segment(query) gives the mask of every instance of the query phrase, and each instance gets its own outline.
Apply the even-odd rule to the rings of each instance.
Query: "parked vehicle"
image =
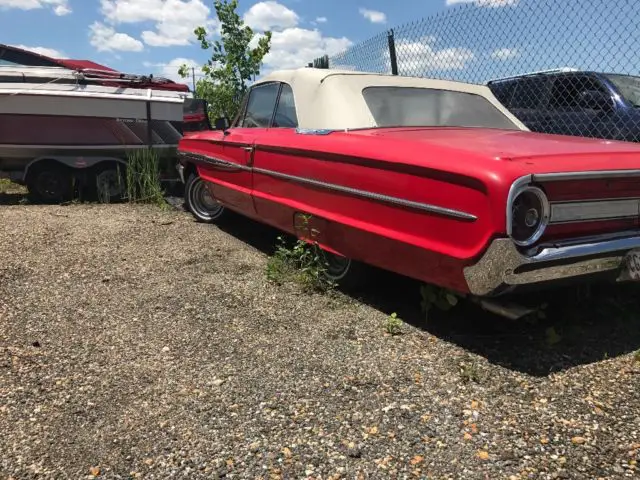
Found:
[[[497,98],[532,131],[546,133],[579,136],[636,142],[640,142],[640,76],[575,70],[577,69],[564,68],[489,81],[488,85]]]
[[[207,130],[211,130],[212,128],[209,118],[208,111],[208,103],[205,99],[186,98],[184,101],[184,106],[183,110],[184,114],[183,119],[183,133]]]
[[[348,280],[361,262],[473,296],[498,296],[520,287],[549,288],[559,281],[640,279],[640,144],[532,133],[499,102],[487,87],[454,82],[344,71],[307,68],[272,73],[252,85],[237,117],[231,123],[226,119],[215,120],[217,130],[186,135],[179,144],[180,170],[186,185],[186,203],[198,221],[215,222],[230,209],[319,245],[326,254],[329,278],[339,282]]]
[[[174,167],[177,145],[182,135],[185,98],[192,96],[187,86],[166,79],[125,74],[88,61],[55,59],[0,44],[0,173],[19,183],[26,184],[32,196],[45,201],[65,200],[71,196],[74,180],[78,180],[92,191],[99,191],[102,198],[118,199],[125,191],[121,175],[126,167],[128,153],[140,149],[152,148],[158,155],[164,175],[177,178]]]

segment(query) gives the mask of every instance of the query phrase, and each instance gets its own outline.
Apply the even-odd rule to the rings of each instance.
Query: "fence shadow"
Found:
[[[640,303],[634,298],[640,293],[637,285],[612,285],[593,287],[588,291],[571,288],[557,289],[538,297],[541,302],[547,302],[546,319],[539,319],[535,323],[509,320],[487,312],[468,302],[462,302],[454,309],[448,312],[433,311],[427,322],[420,308],[420,282],[385,271],[375,270],[372,274],[374,278],[367,286],[343,293],[388,315],[395,312],[403,321],[443,340],[450,342],[485,358],[493,364],[531,375],[540,376],[632,352],[640,348]],[[274,252],[277,238],[282,233],[272,228],[237,215],[232,215],[217,227],[269,256]]]

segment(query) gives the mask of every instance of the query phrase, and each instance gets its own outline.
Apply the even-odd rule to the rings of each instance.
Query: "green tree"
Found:
[[[264,56],[269,53],[272,33],[266,32],[254,43],[255,32],[245,24],[241,17],[237,14],[238,0],[214,0],[214,6],[221,28],[221,35],[219,40],[210,41],[206,29],[202,26],[195,28],[194,33],[203,50],[211,50],[211,57],[202,68],[205,78],[197,82],[195,95],[208,101],[211,107],[210,115],[214,117],[225,116],[233,118],[238,110],[242,99],[248,88],[247,83],[260,73],[260,69]],[[182,65],[179,70],[179,74],[184,78],[189,74],[187,65]]]

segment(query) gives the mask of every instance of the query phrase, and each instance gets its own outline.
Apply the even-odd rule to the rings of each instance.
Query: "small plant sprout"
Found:
[[[449,290],[432,285],[424,284],[420,287],[421,299],[421,309],[425,316],[425,320],[428,320],[430,311],[435,307],[443,311],[449,311],[459,303],[459,295]]]
[[[468,362],[461,362],[459,365],[459,373],[461,378],[463,382],[467,383],[472,382],[476,383],[480,383],[482,379],[480,372],[477,365],[473,360]]]
[[[395,312],[389,315],[386,320],[385,325],[385,331],[389,334],[393,336],[398,335],[402,333],[402,328],[403,322],[398,316]]]

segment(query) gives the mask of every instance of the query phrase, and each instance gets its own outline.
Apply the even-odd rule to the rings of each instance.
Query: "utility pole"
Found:
[[[195,67],[192,66],[192,78],[193,88],[194,98],[196,95],[196,89],[195,72]]]

